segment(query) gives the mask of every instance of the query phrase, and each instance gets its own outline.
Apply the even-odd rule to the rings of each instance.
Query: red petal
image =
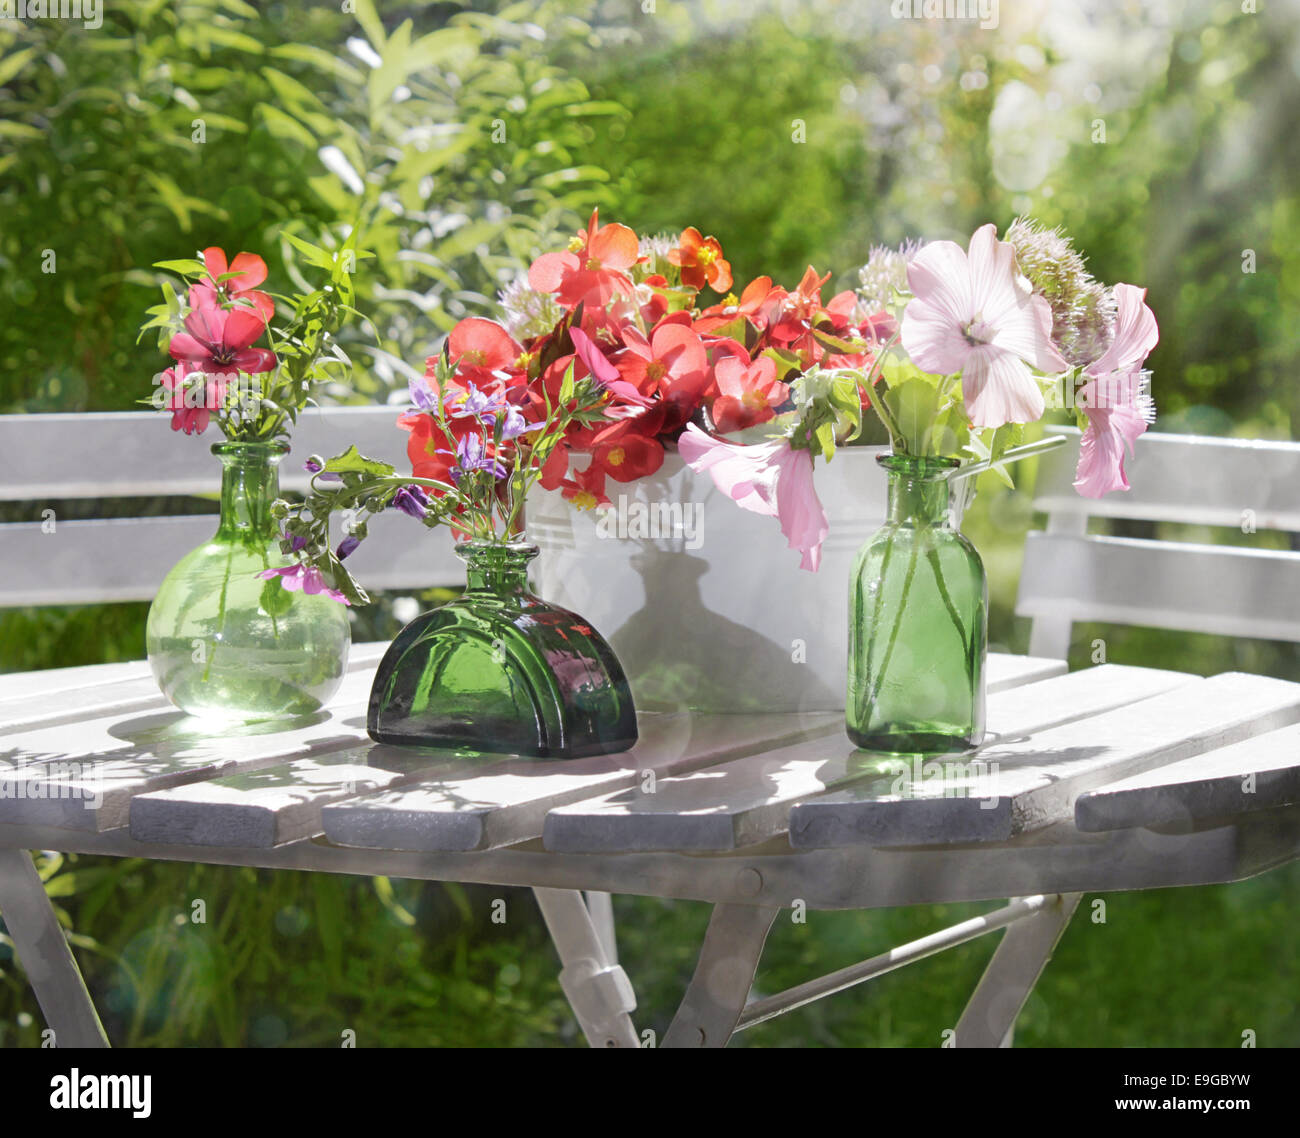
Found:
[[[574,254],[567,252],[545,254],[534,261],[528,272],[530,286],[536,291],[544,293],[553,293],[559,289],[565,275],[576,271],[579,266],[578,258]]]
[[[277,360],[275,353],[267,349],[257,348],[247,348],[237,352],[233,358],[233,364],[241,371],[251,374],[256,374],[272,370],[276,366]]]
[[[626,226],[616,223],[611,223],[601,228],[590,244],[589,255],[597,259],[606,269],[625,269],[636,263],[639,253],[639,241],[635,232]]]
[[[210,362],[212,358],[212,352],[193,336],[187,333],[180,333],[172,337],[168,350],[173,359],[195,363]]]
[[[229,271],[226,254],[222,248],[213,246],[203,250],[203,260],[207,271],[210,276],[215,278]]]
[[[513,364],[522,351],[505,329],[495,322],[482,318],[472,317],[461,320],[452,330],[449,337],[449,355],[454,362],[469,353],[481,354],[481,360],[476,359],[474,364],[491,370]]]
[[[227,282],[233,291],[243,291],[255,288],[266,280],[268,274],[267,267],[262,257],[253,253],[240,252],[227,270],[221,271],[238,272],[242,275]]]
[[[236,308],[227,311],[224,328],[221,334],[221,341],[229,349],[239,351],[250,346],[265,332],[265,324],[258,310],[245,308]]]

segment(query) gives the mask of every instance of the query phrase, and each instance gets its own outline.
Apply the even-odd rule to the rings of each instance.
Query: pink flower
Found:
[[[161,407],[172,411],[171,430],[181,430],[188,435],[203,433],[209,424],[212,411],[220,408],[225,398],[225,381],[221,376],[205,379],[201,373],[191,374],[188,365],[182,362],[160,374],[160,385],[168,394],[163,397]]]
[[[997,240],[995,227],[990,223],[974,232],[967,253],[951,241],[931,242],[908,263],[908,282],[914,295],[904,312],[900,339],[914,364],[927,372],[944,375],[961,374],[966,408],[974,427],[996,427],[1013,422],[1028,422],[1040,419],[1045,410],[1044,397],[1029,365],[1046,374],[1060,374],[1069,366],[1051,342],[1052,314],[1046,298],[1034,295],[1017,270],[1013,245]]]
[[[1144,302],[1148,290],[1130,284],[1120,283],[1115,285],[1113,291],[1117,304],[1117,313],[1114,337],[1108,349],[1098,360],[1086,366],[1084,370],[1089,376],[1100,377],[1115,372],[1131,372],[1139,369],[1159,341],[1158,325],[1153,312]]]
[[[634,292],[633,282],[626,272],[639,258],[639,239],[632,230],[618,223],[598,225],[598,211],[594,210],[586,230],[573,241],[568,252],[545,254],[532,263],[528,274],[531,287],[541,293],[557,293],[561,304],[570,310],[582,302],[589,308],[601,308],[616,296],[631,296]]]
[[[270,579],[278,576],[282,587],[289,592],[301,591],[310,595],[323,595],[346,606],[351,603],[342,592],[328,587],[320,570],[313,566],[297,563],[286,567],[269,569],[256,573],[257,578]]]
[[[1083,370],[1091,377],[1077,392],[1078,402],[1089,422],[1082,438],[1074,488],[1084,497],[1099,498],[1112,490],[1130,489],[1124,466],[1126,455],[1132,453],[1134,441],[1146,431],[1153,412],[1139,370],[1160,338],[1154,312],[1144,302],[1146,290],[1122,282],[1113,288],[1118,307],[1114,339],[1104,354]]]
[[[204,265],[212,282],[211,287],[246,306],[251,305],[261,314],[264,323],[269,323],[275,312],[274,302],[268,294],[256,290],[267,278],[267,266],[260,256],[245,252],[238,253],[233,261],[229,262],[223,249],[214,246],[203,250]],[[228,273],[238,274],[218,283],[216,279]]]
[[[814,486],[812,456],[808,450],[793,450],[787,439],[746,446],[715,439],[691,423],[677,441],[680,455],[694,471],[710,473],[716,486],[742,508],[764,516],[777,517],[790,547],[802,552],[801,568],[816,572],[820,563],[821,547],[830,527]]]
[[[775,417],[774,409],[785,401],[789,393],[789,387],[776,379],[775,360],[763,355],[748,365],[733,355],[720,359],[715,368],[715,378],[720,393],[712,408],[714,423],[720,433],[726,434],[770,421]]]
[[[254,374],[271,370],[278,361],[273,351],[250,346],[264,333],[266,325],[258,309],[251,307],[223,308],[215,290],[204,285],[194,285],[190,292],[191,311],[185,318],[186,332],[172,336],[168,350],[173,359],[193,364],[193,369],[218,374],[239,371]]]

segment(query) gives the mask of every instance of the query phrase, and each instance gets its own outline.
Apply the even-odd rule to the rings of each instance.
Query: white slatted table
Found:
[[[338,698],[325,713],[285,727],[232,730],[217,737],[168,708],[140,663],[0,677],[0,909],[59,1044],[102,1045],[105,1035],[27,851],[33,849],[533,887],[562,961],[561,984],[592,1045],[638,1046],[632,988],[616,957],[607,894],[623,893],[708,901],[715,906],[696,972],[663,1045],[722,1046],[733,1032],[989,931],[1008,929],[956,1031],[958,1046],[1007,1044],[1016,1017],[1083,893],[1235,881],[1291,860],[1300,848],[1300,684],[1233,673],[1206,679],[1175,672],[1107,665],[1067,675],[1061,661],[996,655],[990,658],[989,741],[977,754],[889,768],[848,744],[837,714],[742,716],[643,715],[641,741],[627,754],[563,762],[404,749],[372,744],[364,734],[365,703],[381,645],[359,645]],[[1011,898],[1007,906],[773,997],[747,1001],[766,935],[781,908],[848,909]]]

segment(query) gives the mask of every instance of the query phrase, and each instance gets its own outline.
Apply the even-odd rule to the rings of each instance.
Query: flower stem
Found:
[[[885,654],[880,666],[876,673],[867,702],[869,707],[874,704],[884,680],[900,629],[918,560],[918,548],[914,539],[911,546],[908,564],[900,596],[896,614],[887,644]],[[882,564],[882,594],[883,592],[883,562]]]
[[[963,646],[967,643],[966,634],[959,615],[947,589],[943,576],[941,563],[936,549],[932,547],[927,550],[927,559],[933,571],[940,594],[946,608]]]

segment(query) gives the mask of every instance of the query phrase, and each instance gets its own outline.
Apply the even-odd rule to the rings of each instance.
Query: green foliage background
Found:
[[[282,288],[300,271],[285,232],[335,248],[355,226],[376,255],[357,276],[359,302],[375,329],[352,328],[353,381],[334,400],[381,401],[400,391],[458,317],[490,311],[495,295],[548,240],[576,227],[593,206],[645,233],[695,224],[720,238],[741,282],[764,272],[792,285],[810,261],[847,288],[870,246],[917,235],[959,237],[1025,211],[1071,230],[1100,278],[1147,284],[1163,333],[1154,358],[1161,429],[1290,439],[1297,428],[1300,276],[1300,10],[1294,0],[1247,6],[1227,0],[1002,5],[1001,25],[889,19],[888,6],[829,0],[444,2],[247,4],[239,0],[153,0],[106,5],[100,30],[61,20],[0,22],[0,413],[131,409],[161,365],[156,343],[134,341],[142,310],[157,299],[154,262],[213,244],[262,252]],[[115,1040],[145,1045],[335,1045],[349,1028],[363,1046],[580,1043],[556,982],[556,962],[527,892],[45,855],[39,860]],[[1021,1044],[1236,1045],[1248,1027],[1263,1045],[1297,1045],[1297,871],[1287,869],[1238,886],[1110,897],[1106,924],[1078,917],[1022,1019]],[[937,1045],[993,947],[981,942],[746,1033],[742,1044]],[[810,914],[807,925],[777,923],[759,982],[769,992],[970,914],[972,906],[863,914]],[[0,670],[138,658],[145,605],[0,612]],[[692,968],[706,908],[620,897],[621,953],[642,999],[638,1022],[662,1032]],[[1075,665],[1105,636],[1109,659],[1210,672],[1236,667],[1300,680],[1294,646],[1079,626]],[[988,487],[970,521],[992,573],[994,643],[1023,651],[1027,632],[1010,614],[1030,500]],[[0,932],[0,1045],[36,1045],[42,1020]],[[141,503],[60,504],[61,516],[141,512]],[[382,605],[357,635],[390,636],[396,623]],[[0,521],[28,520],[31,503],[0,506]],[[509,902],[506,926],[486,919],[496,896]],[[146,506],[162,513],[204,506],[167,500]],[[111,455],[65,455],[61,462],[112,462]],[[192,923],[193,900],[206,902],[207,923]]]

